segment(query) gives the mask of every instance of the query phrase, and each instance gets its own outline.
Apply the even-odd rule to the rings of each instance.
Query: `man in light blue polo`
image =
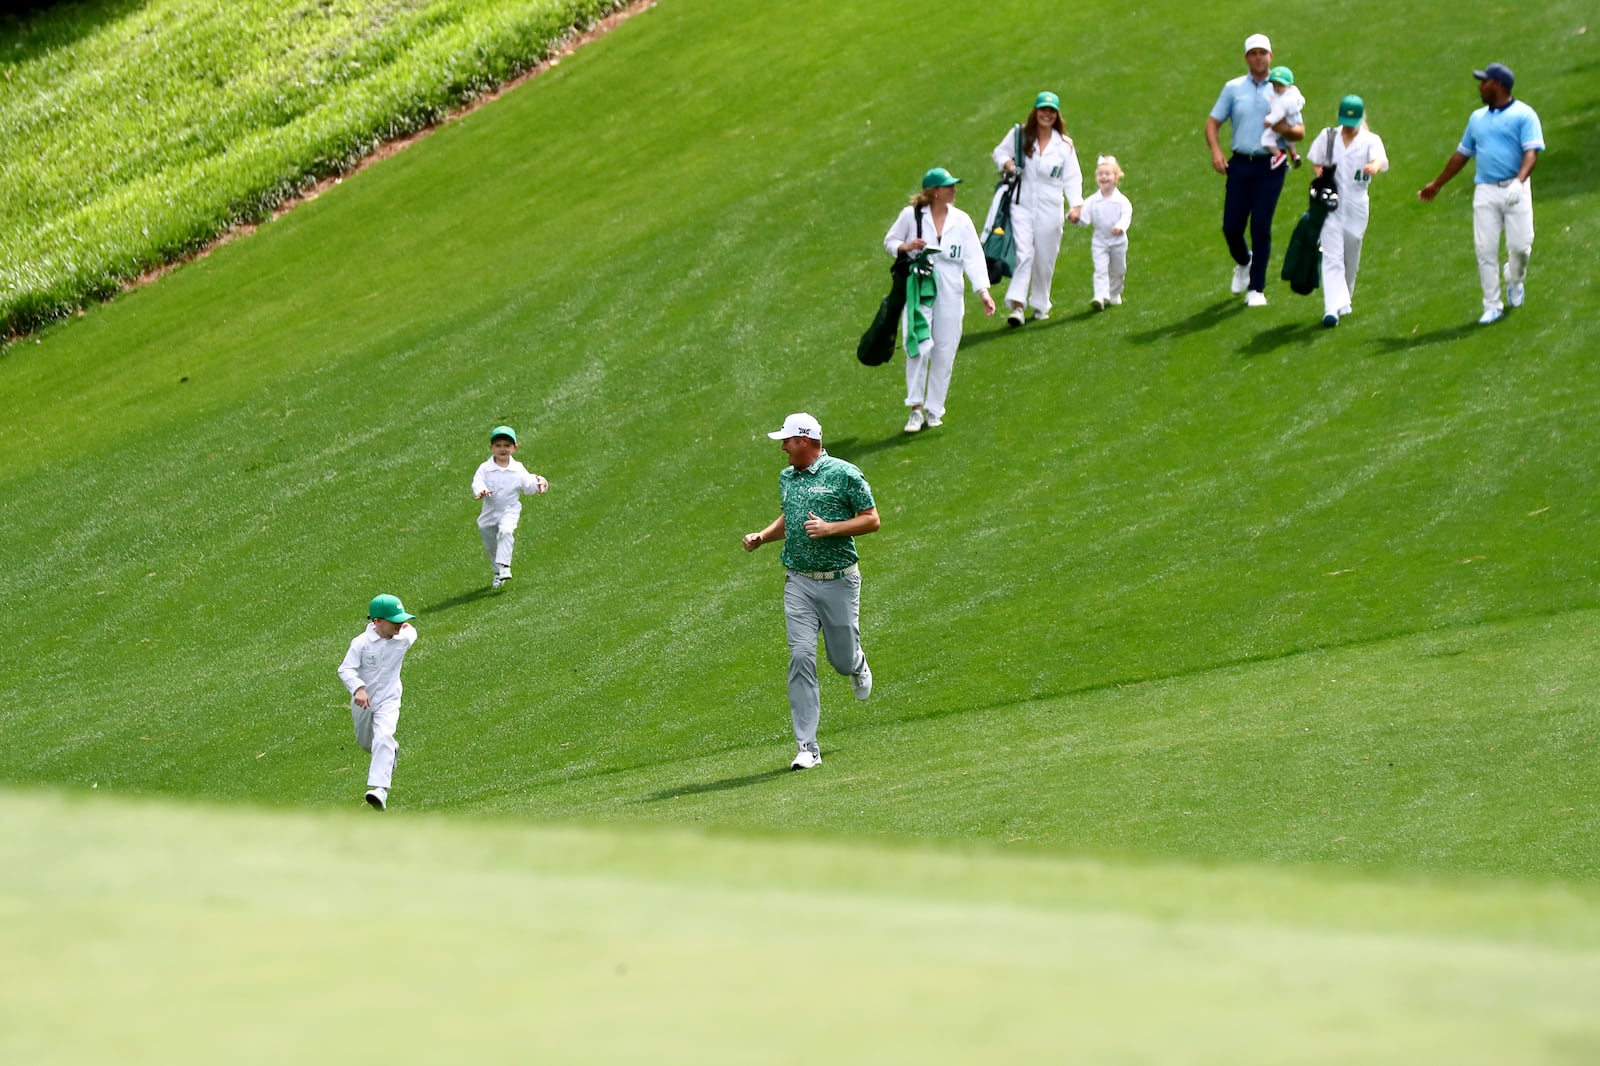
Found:
[[[780,538],[784,543],[782,562],[786,569],[784,603],[789,650],[788,691],[794,735],[799,749],[790,769],[803,770],[818,766],[822,761],[816,738],[820,714],[820,692],[816,666],[817,638],[822,634],[829,662],[838,673],[850,676],[857,699],[868,699],[874,678],[860,645],[859,620],[860,573],[853,537],[877,531],[881,524],[869,484],[858,468],[823,451],[821,425],[809,413],[790,414],[782,428],[767,435],[780,442],[791,464],[780,473],[781,514],[766,529],[744,535],[743,544],[747,553]]]
[[[1504,268],[1505,303],[1514,308],[1522,306],[1525,298],[1525,280],[1534,234],[1530,176],[1545,145],[1539,118],[1532,108],[1513,97],[1514,73],[1502,63],[1493,63],[1474,73],[1484,107],[1472,113],[1461,141],[1439,176],[1418,191],[1422,202],[1433,202],[1440,188],[1461,171],[1469,159],[1476,159],[1473,210],[1475,244],[1484,310],[1478,322],[1489,325],[1502,317],[1500,243],[1504,234],[1507,258]]]
[[[1234,262],[1232,293],[1246,293],[1246,306],[1265,306],[1273,215],[1284,183],[1285,169],[1271,167],[1273,153],[1263,147],[1262,137],[1275,92],[1268,78],[1272,65],[1272,46],[1265,34],[1252,34],[1244,42],[1248,73],[1227,82],[1208,116],[1205,131],[1214,169],[1227,178],[1222,229]],[[1304,118],[1297,114],[1287,116],[1271,127],[1288,142],[1304,139]],[[1222,122],[1231,122],[1231,155],[1224,155],[1218,138]],[[1251,236],[1248,247],[1244,239],[1247,227]]]

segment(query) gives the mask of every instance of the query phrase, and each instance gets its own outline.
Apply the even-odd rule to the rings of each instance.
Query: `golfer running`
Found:
[[[767,528],[744,535],[743,545],[747,553],[782,538],[785,570],[784,606],[789,649],[788,690],[794,736],[799,747],[790,769],[803,770],[818,766],[822,761],[816,738],[820,715],[820,693],[816,662],[818,633],[824,637],[829,664],[840,674],[850,676],[857,699],[869,698],[874,678],[860,645],[859,616],[860,576],[853,536],[878,531],[880,521],[870,487],[858,467],[825,453],[820,423],[808,413],[790,414],[781,429],[767,435],[780,442],[791,464],[780,473],[781,514]]]

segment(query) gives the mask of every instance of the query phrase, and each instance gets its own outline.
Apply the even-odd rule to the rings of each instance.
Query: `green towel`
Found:
[[[906,309],[905,348],[908,358],[915,358],[925,353],[931,346],[931,324],[932,310],[936,294],[936,283],[931,266],[923,253],[914,259],[906,283]]]

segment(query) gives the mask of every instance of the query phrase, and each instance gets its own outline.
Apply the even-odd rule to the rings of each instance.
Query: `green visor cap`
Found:
[[[1341,99],[1338,111],[1338,121],[1341,126],[1356,128],[1360,127],[1364,119],[1364,100],[1358,95],[1347,95]]]
[[[1049,91],[1042,91],[1036,97],[1034,104],[1034,108],[1049,108],[1055,110],[1059,113],[1060,109],[1060,102],[1057,94]]]
[[[513,444],[517,443],[516,433],[512,427],[506,425],[502,425],[494,428],[491,432],[491,442],[495,439],[502,436],[508,438]]]
[[[1294,77],[1291,69],[1285,66],[1278,66],[1271,69],[1268,76],[1269,82],[1285,86],[1294,86]]]
[[[415,616],[405,611],[401,601],[398,597],[388,594],[381,594],[372,599],[369,605],[369,617],[375,619],[383,619],[397,624],[412,620]]]
[[[961,183],[961,179],[955,177],[942,167],[936,167],[926,172],[922,179],[922,189],[951,186]]]

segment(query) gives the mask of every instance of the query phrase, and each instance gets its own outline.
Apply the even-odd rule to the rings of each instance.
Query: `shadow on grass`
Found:
[[[960,351],[964,351],[972,347],[993,341],[1028,333],[1034,333],[1084,321],[1096,316],[1092,309],[1085,308],[1070,315],[1052,314],[1051,318],[1043,322],[1038,322],[1031,319],[1022,327],[1012,327],[1006,325],[980,333],[963,335]]]
[[[864,440],[858,437],[843,437],[836,440],[825,440],[824,445],[829,454],[853,463],[859,457],[866,456],[913,442],[921,434],[911,434],[896,430],[893,434],[878,440]]]
[[[758,773],[695,784],[688,784],[673,788],[663,789],[632,801],[635,805],[659,802],[685,796],[732,790],[758,784],[779,778],[792,772],[786,767],[780,767]]]
[[[976,333],[969,333],[964,330],[958,353],[993,341],[1010,337],[1021,332],[1021,328],[1003,326],[999,328]]]
[[[1386,353],[1402,352],[1415,348],[1459,340],[1475,333],[1484,328],[1475,322],[1433,330],[1426,333],[1415,333],[1401,337],[1381,337],[1375,339],[1375,343]]]
[[[1302,343],[1310,339],[1314,335],[1328,330],[1318,321],[1286,324],[1262,331],[1239,349],[1241,354],[1246,357],[1253,357],[1268,354],[1287,345]]]
[[[1187,336],[1215,327],[1224,321],[1244,312],[1243,298],[1231,297],[1216,302],[1173,324],[1131,335],[1129,339],[1138,344],[1150,344]]]
[[[479,586],[469,591],[461,593],[437,604],[425,605],[415,611],[421,619],[442,613],[455,608],[497,595],[498,590],[494,590],[486,586]]]
[[[55,0],[14,0],[0,7],[0,40],[6,41],[8,46],[4,54],[8,66],[33,60],[86,38],[139,11],[146,0],[96,0],[92,2],[68,3]]]

